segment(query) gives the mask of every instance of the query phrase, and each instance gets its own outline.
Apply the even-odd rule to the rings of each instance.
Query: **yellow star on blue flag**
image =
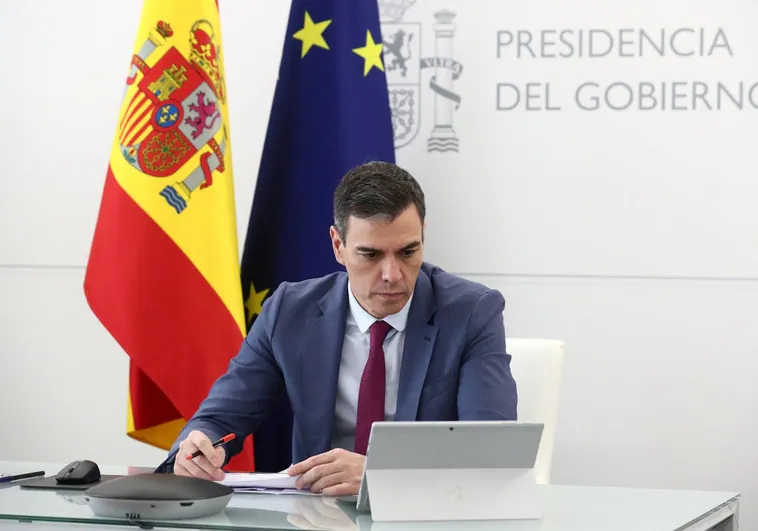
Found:
[[[382,51],[383,47],[382,43],[376,43],[370,31],[367,29],[365,46],[353,49],[355,50],[352,51],[364,59],[364,76],[367,76],[372,67],[375,67],[384,72],[384,68],[382,60]]]
[[[303,27],[292,36],[296,39],[302,41],[302,48],[301,57],[305,57],[312,46],[317,46],[329,51],[329,47],[324,38],[324,32],[331,22],[331,20],[324,20],[315,24],[307,10],[305,13]]]
[[[269,289],[265,289],[260,292],[257,291],[253,283],[251,282],[248,295],[245,301],[245,307],[247,318],[247,324],[250,325],[253,319],[262,312],[262,306],[265,298],[269,291]]]

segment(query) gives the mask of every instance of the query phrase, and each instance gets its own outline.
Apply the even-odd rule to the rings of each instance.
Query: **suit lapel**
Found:
[[[399,382],[398,397],[395,420],[400,421],[411,421],[416,420],[421,391],[428,369],[437,334],[438,327],[428,324],[435,311],[434,297],[429,277],[422,270],[418,277],[409,313],[403,352]]]
[[[311,452],[315,454],[328,451],[331,447],[336,399],[337,386],[348,304],[347,297],[347,279],[344,275],[327,294],[318,303],[320,314],[315,316],[306,323],[302,336],[303,340],[301,348],[303,403],[307,405],[308,417],[304,419],[306,427],[303,434],[310,440]]]

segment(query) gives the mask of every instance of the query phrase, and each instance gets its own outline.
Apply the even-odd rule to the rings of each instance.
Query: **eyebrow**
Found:
[[[400,251],[401,252],[407,251],[420,246],[422,242],[418,241],[413,241],[402,248]],[[377,249],[372,248],[367,246],[359,246],[355,249],[359,252],[377,252],[375,253],[382,252]]]

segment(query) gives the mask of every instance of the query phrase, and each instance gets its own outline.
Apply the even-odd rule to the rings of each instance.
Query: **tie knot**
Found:
[[[378,320],[373,323],[370,328],[370,342],[372,348],[377,347],[381,347],[389,331],[392,327],[387,322],[382,320]]]

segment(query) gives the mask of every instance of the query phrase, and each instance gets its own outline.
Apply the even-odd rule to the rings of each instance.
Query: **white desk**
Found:
[[[310,496],[290,496],[255,494],[236,494],[223,513],[204,519],[177,521],[149,522],[155,528],[246,530],[325,529],[386,531],[445,530],[560,531],[738,531],[738,515],[739,497],[738,493],[570,486],[551,485],[544,488],[546,511],[543,520],[534,521],[386,523],[372,522],[369,515],[358,513],[353,505],[332,499]],[[21,489],[18,485],[0,484],[0,531],[88,531],[94,528],[139,529],[132,524],[96,517],[85,503],[80,492]],[[7,474],[45,469],[48,476],[56,473],[64,464],[0,462],[0,472]],[[100,466],[102,474],[120,474],[135,473],[140,469]]]

